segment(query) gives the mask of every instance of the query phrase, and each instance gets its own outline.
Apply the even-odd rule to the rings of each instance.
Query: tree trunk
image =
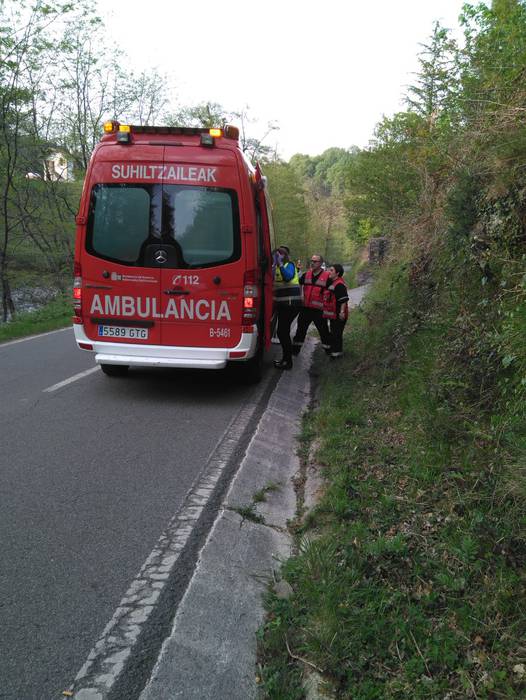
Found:
[[[16,312],[15,306],[11,294],[11,289],[7,275],[6,262],[4,253],[0,251],[0,278],[2,289],[2,314],[3,322],[6,322],[10,316],[14,316]]]

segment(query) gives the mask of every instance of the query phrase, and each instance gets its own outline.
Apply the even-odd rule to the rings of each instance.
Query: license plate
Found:
[[[131,339],[139,339],[143,340],[148,339],[148,329],[142,328],[112,326],[98,325],[98,337],[105,337],[122,338]]]

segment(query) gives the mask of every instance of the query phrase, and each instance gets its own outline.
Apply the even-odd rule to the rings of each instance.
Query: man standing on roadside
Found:
[[[290,336],[291,325],[301,309],[301,289],[299,282],[297,269],[289,257],[290,253],[288,246],[282,244],[273,254],[273,263],[274,285],[273,291],[274,301],[274,308],[277,320],[277,335],[282,348],[282,359],[273,363],[276,368],[282,370],[292,370],[292,342]]]
[[[299,282],[303,285],[303,292],[304,302],[299,314],[296,333],[294,338],[292,351],[294,355],[298,355],[304,342],[309,327],[312,322],[318,330],[323,348],[328,352],[330,348],[330,335],[327,321],[323,316],[323,294],[327,284],[329,273],[322,269],[323,259],[320,254],[313,254],[310,261],[309,268],[300,278]]]

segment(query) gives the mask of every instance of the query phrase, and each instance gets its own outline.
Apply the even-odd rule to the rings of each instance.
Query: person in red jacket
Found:
[[[342,265],[338,264],[334,264],[328,268],[328,276],[327,285],[323,295],[323,317],[328,320],[330,327],[330,350],[329,354],[332,360],[343,356],[343,332],[348,316],[348,288],[343,278],[344,270]]]
[[[309,269],[301,275],[299,281],[303,288],[303,304],[298,317],[297,330],[293,340],[293,354],[298,355],[304,342],[309,327],[312,322],[318,330],[323,348],[328,353],[330,349],[330,335],[327,321],[323,316],[323,293],[326,287],[329,273],[322,269],[323,257],[318,254],[312,254]]]

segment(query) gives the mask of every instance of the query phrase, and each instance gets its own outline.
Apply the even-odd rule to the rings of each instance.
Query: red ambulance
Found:
[[[74,278],[74,330],[78,347],[95,353],[95,359],[108,376],[124,375],[130,366],[220,369],[235,362],[246,379],[256,381],[260,378],[263,349],[270,343],[270,323],[272,312],[272,284],[271,251],[274,246],[270,211],[261,170],[251,166],[238,145],[238,128],[204,129],[121,125],[117,122],[106,122],[104,135],[94,151],[86,176],[77,219]]]

